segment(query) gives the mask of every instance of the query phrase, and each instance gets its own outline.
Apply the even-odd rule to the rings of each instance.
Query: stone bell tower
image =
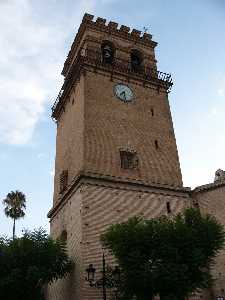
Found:
[[[68,252],[75,263],[74,271],[64,280],[56,282],[49,288],[48,299],[61,300],[81,300],[101,299],[100,291],[89,287],[85,279],[85,270],[90,263],[95,264],[97,276],[100,276],[102,251],[99,237],[110,224],[123,221],[134,215],[142,215],[147,218],[179,212],[189,201],[188,189],[183,188],[176,143],[168,99],[168,94],[172,86],[171,75],[160,72],[157,68],[154,50],[157,44],[150,34],[140,32],[123,25],[118,28],[117,23],[98,18],[93,22],[93,15],[85,14],[62,70],[65,81],[52,109],[52,116],[57,124],[56,158],[55,165],[54,198],[53,207],[48,215],[51,223],[51,236],[56,237],[62,236],[67,240]],[[113,264],[112,257],[106,254],[106,259]]]

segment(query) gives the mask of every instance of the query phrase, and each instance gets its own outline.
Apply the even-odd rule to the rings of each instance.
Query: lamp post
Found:
[[[86,279],[89,283],[90,287],[101,288],[102,288],[102,290],[103,300],[106,300],[106,289],[109,288],[115,288],[116,286],[116,284],[111,281],[111,283],[109,280],[106,275],[105,257],[103,252],[102,259],[102,278],[99,278],[101,279],[95,281],[95,273],[96,269],[94,268],[93,264],[89,264],[88,268],[86,270],[87,275]],[[113,279],[118,283],[120,278],[120,270],[118,266],[116,266],[112,272]]]

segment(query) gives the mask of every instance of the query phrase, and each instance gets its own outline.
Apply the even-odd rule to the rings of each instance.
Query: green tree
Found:
[[[118,224],[111,225],[105,234],[101,238],[103,245],[108,248],[115,257],[121,269],[121,278],[119,287],[118,287],[120,299],[132,299],[135,295],[138,300],[152,299],[153,295],[160,294],[161,299],[174,299],[183,300],[195,290],[210,287],[212,280],[209,270],[219,250],[223,248],[225,236],[223,226],[218,223],[215,218],[209,215],[201,215],[199,210],[190,208],[172,218],[163,217],[147,220],[136,217],[130,219],[126,222]]]
[[[67,255],[65,242],[59,239],[55,241],[48,236],[44,230],[40,229],[32,232],[25,232],[21,238],[10,239],[2,238],[0,240],[0,291],[1,299],[10,300],[40,300],[43,296],[43,287],[47,284],[57,279],[62,278],[70,271],[72,264]]]
[[[15,191],[16,192],[12,191],[9,193],[7,195],[5,199],[3,199],[3,203],[5,207],[4,211],[6,216],[12,218],[13,220],[13,240],[15,237],[15,221],[20,218],[23,218],[25,215],[24,209],[26,209],[26,195],[21,192],[17,190]]]

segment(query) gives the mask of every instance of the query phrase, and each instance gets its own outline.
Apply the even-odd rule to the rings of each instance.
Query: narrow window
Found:
[[[158,151],[159,148],[159,145],[158,140],[155,140],[155,147]]]
[[[138,158],[136,152],[128,151],[123,151],[125,150],[121,151],[120,152],[121,164],[121,168],[126,169],[134,169],[138,167]]]
[[[66,189],[68,182],[68,170],[63,170],[60,175],[60,193],[61,193]]]
[[[151,108],[151,115],[154,116],[154,110],[155,109]]]
[[[67,242],[67,231],[65,230],[63,230],[61,234],[60,238],[63,242]]]
[[[112,64],[114,60],[114,48],[112,44],[113,43],[108,42],[104,42],[102,45],[101,49],[102,55],[102,62],[106,64]]]
[[[172,212],[171,211],[170,202],[168,202],[166,203],[167,211],[168,214]]]

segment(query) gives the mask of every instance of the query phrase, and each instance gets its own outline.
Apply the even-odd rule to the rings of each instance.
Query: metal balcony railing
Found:
[[[126,74],[129,76],[135,77],[140,79],[144,82],[151,82],[156,84],[165,86],[168,91],[170,90],[173,84],[171,74],[164,73],[156,70],[149,67],[141,66],[132,66],[131,62],[129,61],[114,57],[111,63],[104,62],[102,58],[102,54],[100,51],[96,51],[96,49],[82,49],[77,56],[71,67],[69,72],[66,77],[63,85],[53,105],[52,109],[52,113],[53,117],[59,103],[61,99],[68,90],[69,87],[71,87],[73,82],[79,77],[80,71],[83,65],[88,65],[108,71],[112,73],[119,73]]]
[[[102,53],[93,49],[85,49],[87,50],[83,50],[83,56],[85,57],[85,61],[91,64],[104,67],[108,69],[116,70],[124,73],[131,74],[141,77],[146,80],[156,79],[161,80],[165,82],[170,85],[172,85],[172,79],[171,74],[164,73],[156,70],[149,67],[139,66],[132,66],[131,62],[120,58],[114,57],[112,61],[112,63],[106,63],[102,58]]]

